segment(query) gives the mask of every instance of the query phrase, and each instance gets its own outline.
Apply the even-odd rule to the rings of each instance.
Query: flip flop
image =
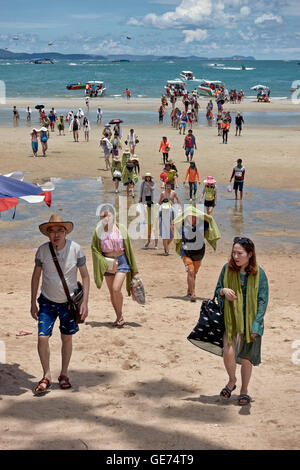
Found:
[[[240,406],[245,406],[250,404],[251,402],[251,397],[249,395],[245,394],[241,394],[238,399],[238,402]]]
[[[124,326],[125,324],[125,322],[122,316],[119,320],[117,320],[113,323],[113,327],[119,327],[119,328]]]
[[[221,397],[226,399],[230,399],[232,392],[236,389],[236,385],[231,389],[226,385],[222,390],[220,393],[220,395]]]
[[[40,396],[45,394],[47,391],[47,389],[51,387],[51,383],[49,379],[45,377],[43,378],[42,378],[34,389],[33,392],[36,396]],[[42,384],[44,384],[47,386],[42,386]]]
[[[68,377],[64,375],[60,375],[58,378],[59,386],[63,390],[71,388],[72,386],[69,381],[69,379]]]

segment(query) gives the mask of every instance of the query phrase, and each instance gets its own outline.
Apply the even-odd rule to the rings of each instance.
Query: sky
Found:
[[[127,0],[89,0],[85,3],[81,0],[52,0],[44,4],[25,0],[0,0],[0,48],[16,52],[41,52],[50,51],[64,53],[80,53],[104,55],[114,54],[161,55],[216,57],[226,57],[234,55],[253,56],[258,59],[300,59],[300,0]]]

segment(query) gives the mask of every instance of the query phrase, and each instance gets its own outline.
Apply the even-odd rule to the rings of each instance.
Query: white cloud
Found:
[[[202,41],[206,39],[207,37],[207,30],[197,29],[195,30],[183,30],[183,34],[185,35],[185,39],[184,41],[185,43],[189,43],[195,41]]]
[[[186,25],[198,25],[203,22],[206,21],[213,12],[212,4],[212,0],[182,0],[181,2],[174,11],[169,11],[161,15],[157,15],[153,13],[148,14],[140,20],[133,18],[129,18],[128,24],[135,25],[144,25],[160,29],[176,27],[183,27]],[[214,6],[214,9],[223,10],[225,5],[220,2]]]
[[[263,15],[257,18],[256,19],[254,22],[256,24],[261,24],[267,21],[274,21],[278,23],[282,23],[283,21],[281,17],[276,15],[270,14],[263,14]]]
[[[251,11],[251,9],[249,7],[245,6],[240,9],[240,14],[243,16],[249,16],[249,15]]]

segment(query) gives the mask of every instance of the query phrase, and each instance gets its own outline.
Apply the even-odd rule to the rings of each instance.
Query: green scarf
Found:
[[[217,242],[220,238],[220,233],[217,225],[212,216],[207,215],[195,207],[191,205],[184,212],[180,214],[174,219],[175,235],[174,240],[177,254],[181,257],[182,241],[182,235],[181,230],[184,218],[190,215],[198,217],[203,219],[208,222],[209,226],[208,230],[205,231],[204,235],[207,242],[211,245],[214,250],[216,250]]]
[[[240,277],[240,271],[236,272],[229,270],[227,265],[225,272],[223,284],[225,288],[229,288],[233,290],[237,296],[237,300],[233,301],[228,301],[225,297],[224,310],[225,331],[228,341],[228,345],[230,345],[235,334],[244,334],[243,295]],[[257,266],[257,276],[249,275],[247,281],[246,304],[246,343],[254,342],[256,339],[251,338],[252,326],[257,314],[259,281],[259,269]]]
[[[94,278],[96,286],[100,289],[102,285],[103,281],[104,274],[107,270],[108,264],[105,258],[102,253],[100,240],[101,234],[104,229],[102,225],[102,229],[100,229],[98,235],[96,229],[94,232],[91,246],[93,263],[94,273]],[[126,286],[127,292],[130,297],[131,293],[131,284],[133,273],[137,273],[138,269],[136,263],[134,254],[129,236],[126,229],[123,225],[116,223],[116,225],[119,229],[122,235],[124,244],[125,251],[131,271],[127,273],[126,278]]]

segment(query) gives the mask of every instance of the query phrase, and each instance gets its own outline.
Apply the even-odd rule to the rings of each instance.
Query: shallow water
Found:
[[[2,245],[8,245],[13,242],[33,241],[37,246],[47,240],[39,233],[38,225],[47,221],[52,213],[57,212],[64,220],[70,220],[74,222],[74,229],[71,238],[84,245],[89,245],[93,231],[99,219],[97,215],[97,209],[101,204],[108,203],[115,205],[117,211],[123,206],[123,217],[129,210],[128,224],[134,223],[141,231],[147,227],[136,223],[138,214],[134,205],[138,200],[138,196],[134,199],[125,197],[125,192],[121,192],[121,199],[114,192],[112,182],[105,187],[100,178],[85,178],[81,179],[52,179],[56,187],[52,195],[52,207],[48,208],[44,203],[36,204],[29,204],[21,200],[17,206],[15,218],[12,219],[14,210],[3,212],[0,219],[0,236]],[[275,248],[281,250],[289,249],[300,250],[299,232],[300,228],[300,192],[291,190],[287,187],[281,190],[268,190],[260,188],[245,186],[243,203],[234,200],[234,194],[226,192],[226,185],[218,185],[218,203],[213,213],[222,237],[219,243],[224,246],[231,243],[233,237],[243,235],[253,239],[258,247],[263,251]],[[189,195],[187,186],[180,185],[177,191],[182,204],[188,204]],[[156,202],[160,194],[157,189],[155,196]],[[199,197],[201,189],[197,189]],[[140,238],[136,243],[142,242]]]
[[[244,112],[242,114],[244,118],[246,126],[263,126],[286,127],[300,126],[300,112]],[[99,126],[103,125],[113,119],[118,118],[123,120],[125,126],[146,125],[158,125],[158,113],[151,111],[143,111],[121,110],[108,111],[104,110],[103,115],[102,122]],[[2,107],[0,110],[0,126],[19,127],[27,126],[29,128],[35,127],[40,128],[39,115],[36,110],[32,110],[32,119],[28,122],[26,119],[27,114],[25,109],[19,109],[20,119],[16,125],[12,117],[12,108]],[[83,106],[83,110],[93,127],[98,125],[96,122],[97,117],[96,110],[91,110],[88,114]],[[201,109],[200,104],[199,120],[198,124],[194,124],[194,128],[198,125],[207,126],[206,111]],[[164,118],[163,125],[170,125],[171,121],[170,117],[171,109],[168,109]],[[56,114],[65,116],[70,109],[62,108],[56,108]],[[232,126],[235,126],[234,118],[235,120],[236,113],[231,113],[232,119]],[[217,116],[217,110],[213,109],[215,119]],[[65,122],[65,130],[68,130],[68,126]],[[76,113],[78,109],[74,108],[72,110]],[[213,121],[213,127],[217,123]]]

